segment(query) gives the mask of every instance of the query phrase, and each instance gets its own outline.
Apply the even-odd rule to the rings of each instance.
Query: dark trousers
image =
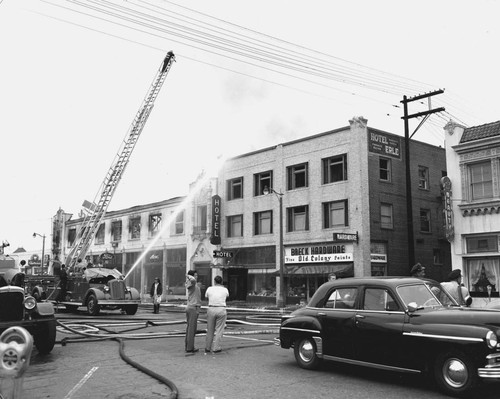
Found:
[[[197,329],[197,321],[200,307],[198,306],[188,305],[186,308],[186,320],[187,324],[185,342],[185,350],[190,351],[194,350],[195,337]]]
[[[154,309],[153,313],[159,313],[160,305],[161,304],[154,304],[153,307],[153,311]]]

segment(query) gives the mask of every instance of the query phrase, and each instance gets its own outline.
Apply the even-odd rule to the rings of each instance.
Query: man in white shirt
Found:
[[[205,296],[208,300],[207,321],[207,329],[205,349],[205,353],[217,353],[221,352],[221,341],[227,318],[226,304],[226,300],[229,296],[228,289],[222,285],[223,280],[221,276],[216,276],[214,280],[215,284],[214,286],[210,286],[206,291]]]
[[[462,306],[468,306],[472,303],[472,299],[469,294],[467,288],[461,285],[462,277],[460,269],[454,269],[448,276],[448,282],[441,283],[441,286]]]

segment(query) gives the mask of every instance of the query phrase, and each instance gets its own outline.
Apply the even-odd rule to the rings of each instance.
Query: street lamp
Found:
[[[44,255],[45,249],[45,240],[46,236],[35,232],[33,234],[34,239],[37,236],[42,237],[43,241],[42,249],[41,266],[41,274],[43,275],[44,258],[45,254]]]
[[[279,290],[277,293],[277,308],[283,308],[286,304],[285,299],[286,297],[284,293],[284,254],[283,231],[283,207],[282,198],[284,194],[276,191],[272,188],[265,186],[263,192],[264,195],[267,195],[271,193],[275,194],[279,201],[279,260]]]

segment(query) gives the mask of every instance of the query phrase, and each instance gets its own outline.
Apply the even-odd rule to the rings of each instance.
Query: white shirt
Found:
[[[226,299],[230,296],[227,288],[221,285],[209,286],[205,292],[205,296],[208,300],[208,306],[219,306],[226,307]]]

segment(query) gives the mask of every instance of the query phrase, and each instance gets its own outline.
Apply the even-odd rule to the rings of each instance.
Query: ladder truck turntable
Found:
[[[160,66],[146,95],[126,134],[124,139],[91,205],[88,209],[77,232],[75,241],[65,260],[68,273],[66,292],[61,299],[61,288],[57,285],[43,284],[43,281],[50,281],[49,276],[32,276],[27,276],[27,288],[32,295],[39,300],[51,300],[63,305],[69,310],[75,310],[81,306],[86,306],[88,311],[92,315],[97,315],[101,308],[121,309],[130,315],[136,314],[140,300],[140,295],[137,289],[126,286],[123,276],[117,270],[101,267],[91,267],[84,272],[75,268],[78,259],[84,259],[103,219],[137,142],[152,110],[156,99],[172,65],[175,60],[174,52],[169,51]]]

